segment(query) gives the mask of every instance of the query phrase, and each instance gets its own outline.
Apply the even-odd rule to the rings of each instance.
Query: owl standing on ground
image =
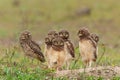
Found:
[[[53,38],[58,36],[58,33],[55,31],[52,31],[48,32],[47,37],[45,37],[45,43],[44,54],[48,64],[48,68],[50,68],[50,56],[51,58],[50,50],[52,46],[52,40]]]
[[[56,38],[55,36],[52,40],[52,46],[49,51],[50,51],[49,55],[50,53],[49,61],[50,59],[50,64],[49,64],[51,69],[52,68],[53,68],[57,70],[60,70],[63,65],[64,65],[66,57],[66,52],[64,46],[64,42],[62,38],[58,36]]]
[[[80,54],[82,58],[83,63],[84,61],[85,66],[91,67],[92,63],[92,62],[96,62],[97,56],[97,46],[96,42],[92,39],[89,32],[86,28],[83,28],[78,31],[79,43],[79,48]]]
[[[74,47],[72,43],[69,39],[69,32],[66,30],[62,30],[59,32],[59,36],[64,40],[66,52],[66,61],[67,69],[69,69],[70,63],[72,60],[73,58],[74,60],[75,56]]]
[[[41,48],[39,46],[36,42],[32,40],[32,37],[29,31],[25,31],[21,33],[19,40],[20,44],[22,48],[25,53],[25,55],[30,57],[35,58],[41,61],[41,62],[45,62],[45,59],[43,53],[41,52]]]

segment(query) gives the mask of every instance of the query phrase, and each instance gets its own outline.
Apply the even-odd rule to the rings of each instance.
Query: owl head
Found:
[[[50,45],[52,45],[52,37],[48,36],[46,37],[45,38],[45,44]]]
[[[88,37],[90,34],[88,30],[89,29],[84,28],[81,28],[78,32],[78,34],[77,34],[79,38],[86,37]]]
[[[53,38],[58,36],[58,33],[55,31],[52,31],[48,32],[47,38],[46,36],[45,38],[45,43],[48,45],[52,45],[52,40]]]
[[[25,41],[27,41],[32,39],[32,37],[29,31],[25,31],[23,32],[22,32],[20,36],[20,40]]]
[[[64,47],[64,40],[60,37],[54,37],[52,40],[52,47],[57,50],[62,50]]]
[[[59,36],[64,40],[68,40],[69,36],[69,32],[66,30],[62,30],[59,32]]]
[[[49,33],[48,31],[48,36],[53,37],[57,37],[58,35],[59,34],[55,31],[50,31]]]
[[[99,40],[99,36],[95,34],[91,34],[91,38],[96,42],[100,41]]]

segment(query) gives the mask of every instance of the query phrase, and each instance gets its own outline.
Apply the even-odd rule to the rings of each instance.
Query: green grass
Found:
[[[36,60],[35,59],[32,63],[31,60],[31,59],[27,57],[25,57],[23,52],[22,51],[19,46],[11,46],[11,48],[6,48],[8,49],[3,48],[3,49],[1,48],[2,55],[0,59],[0,79],[7,80],[43,80],[47,79],[56,80],[68,80],[68,77],[62,77],[56,78],[51,75],[51,74],[55,72],[54,70],[47,69],[46,66],[48,64],[44,63],[44,65],[38,61]],[[107,66],[111,66],[120,65],[119,62],[119,57],[120,57],[119,55],[116,57],[113,56],[111,60],[111,56],[107,56],[106,52],[105,54],[98,65]],[[72,62],[70,66],[70,68],[71,70],[76,69],[83,68],[83,65],[80,58],[79,59],[75,64],[75,61]],[[87,80],[105,80],[101,77],[87,76],[80,74],[80,76],[78,78]],[[103,51],[102,52],[102,48],[103,47],[99,46],[100,47],[99,52],[100,53],[98,59],[99,59]],[[116,76],[116,78],[114,75],[113,80],[119,80],[120,78]],[[76,57],[78,57],[78,49],[76,49]],[[66,69],[66,66],[64,66],[63,69]],[[77,78],[73,78],[73,79],[77,79]],[[110,55],[113,53],[108,54]],[[105,49],[108,50],[110,49]]]

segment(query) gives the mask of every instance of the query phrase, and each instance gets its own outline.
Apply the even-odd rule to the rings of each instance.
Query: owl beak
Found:
[[[30,32],[28,35],[31,36]]]
[[[21,36],[21,39],[24,40],[26,38],[23,36]]]
[[[77,36],[81,37],[83,35],[81,33]]]
[[[58,35],[61,36],[62,36],[62,34]]]

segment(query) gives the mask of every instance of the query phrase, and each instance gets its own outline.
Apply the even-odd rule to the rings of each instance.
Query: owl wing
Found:
[[[28,44],[29,46],[34,52],[35,53],[37,54],[40,61],[45,62],[45,59],[43,53],[42,54],[41,49],[37,43],[33,41],[32,41]]]
[[[90,37],[89,36],[89,41],[90,43],[93,47],[95,49],[93,53],[95,59],[93,60],[96,61],[97,57],[97,45],[95,41]]]
[[[19,41],[21,47],[24,52],[25,52],[25,43],[21,41]]]
[[[48,45],[45,44],[44,49],[44,55],[47,59],[48,55]]]
[[[88,37],[89,41],[93,46],[95,49],[97,47],[96,42],[90,37]]]
[[[74,51],[74,47],[70,40],[66,42],[68,43],[66,44],[69,52],[70,54],[74,59],[75,56]]]
[[[95,34],[91,34],[91,37],[97,44],[99,40],[99,36]]]

